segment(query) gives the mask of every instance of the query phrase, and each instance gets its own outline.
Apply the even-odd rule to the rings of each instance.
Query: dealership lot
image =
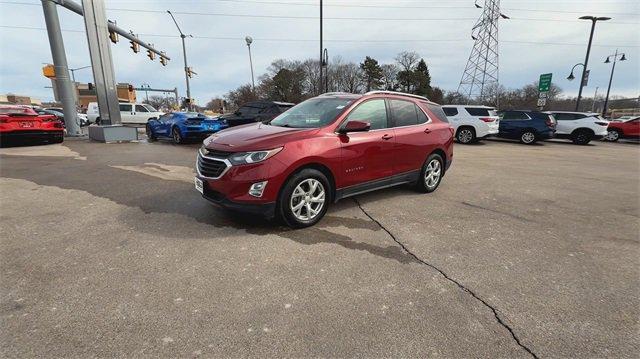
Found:
[[[528,146],[504,141],[486,141],[472,146],[455,145],[453,165],[437,191],[427,196],[402,187],[379,191],[338,202],[317,226],[295,231],[244,215],[226,213],[203,200],[193,187],[193,166],[198,145],[177,146],[164,142],[149,143],[103,144],[68,139],[64,144],[0,149],[0,201],[3,233],[0,246],[2,332],[0,346],[4,357],[47,356],[75,357],[98,356],[241,356],[586,357],[632,357],[639,347],[640,285],[640,222],[640,146],[636,143],[597,143],[578,147],[565,140]]]

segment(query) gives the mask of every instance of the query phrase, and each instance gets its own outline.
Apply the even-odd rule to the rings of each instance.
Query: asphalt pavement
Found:
[[[0,293],[0,352],[2,357],[504,357],[636,357],[640,349],[640,146],[636,143],[595,143],[582,147],[558,140],[530,146],[504,141],[486,141],[476,145],[456,145],[453,165],[436,192],[425,196],[402,186],[339,201],[316,227],[295,231],[251,216],[226,212],[204,201],[193,187],[193,168],[198,144],[178,146],[167,142],[103,144],[75,138],[63,144],[0,149]]]

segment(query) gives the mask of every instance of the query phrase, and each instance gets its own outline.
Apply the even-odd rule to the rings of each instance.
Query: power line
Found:
[[[463,39],[395,39],[373,40],[341,39],[330,39],[325,41],[337,43],[405,43],[438,42],[452,42],[471,41],[465,38]],[[510,40],[500,40],[500,42],[522,44],[548,45],[569,46],[585,46],[582,43],[545,42]],[[254,40],[269,42],[317,42],[317,39],[270,38],[254,38]],[[194,36],[193,39],[219,40],[240,41],[244,41],[244,37],[201,36]],[[45,27],[37,27],[10,25],[0,25],[0,28],[47,31]],[[169,38],[180,38],[177,35],[165,34],[141,33],[138,36]],[[640,48],[640,45],[630,45],[618,44],[598,45],[594,44],[593,47],[607,47]],[[64,32],[77,33],[84,33],[84,30],[63,29]]]

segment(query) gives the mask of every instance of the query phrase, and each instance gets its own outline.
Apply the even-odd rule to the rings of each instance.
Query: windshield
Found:
[[[274,126],[301,128],[318,128],[329,124],[334,121],[337,116],[349,105],[353,102],[353,99],[341,98],[314,98],[303,102],[295,106],[278,116],[269,123]]]
[[[192,119],[203,120],[208,119],[208,116],[205,115],[201,113],[191,112],[187,112],[189,113],[185,113],[184,115],[186,119]]]
[[[150,112],[157,112],[157,110],[153,107],[147,104],[142,105]]]

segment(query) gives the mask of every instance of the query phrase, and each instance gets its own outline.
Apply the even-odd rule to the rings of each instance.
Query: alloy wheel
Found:
[[[619,135],[618,131],[613,130],[609,130],[607,134],[607,135],[606,139],[610,141],[615,141],[619,139]]]
[[[471,142],[471,141],[473,137],[473,133],[468,129],[462,129],[458,134],[458,140],[462,143],[466,143],[464,144]]]
[[[431,189],[435,187],[438,183],[441,176],[441,164],[439,160],[434,158],[428,164],[425,170],[424,178],[425,186]]]
[[[303,181],[297,185],[292,194],[290,200],[290,210],[296,218],[301,221],[308,221],[313,219],[321,213],[324,206],[326,197],[324,187],[321,182],[313,178],[310,178]]]
[[[522,134],[521,138],[523,143],[528,144],[533,143],[535,140],[535,134],[534,134],[531,132],[526,132]]]

